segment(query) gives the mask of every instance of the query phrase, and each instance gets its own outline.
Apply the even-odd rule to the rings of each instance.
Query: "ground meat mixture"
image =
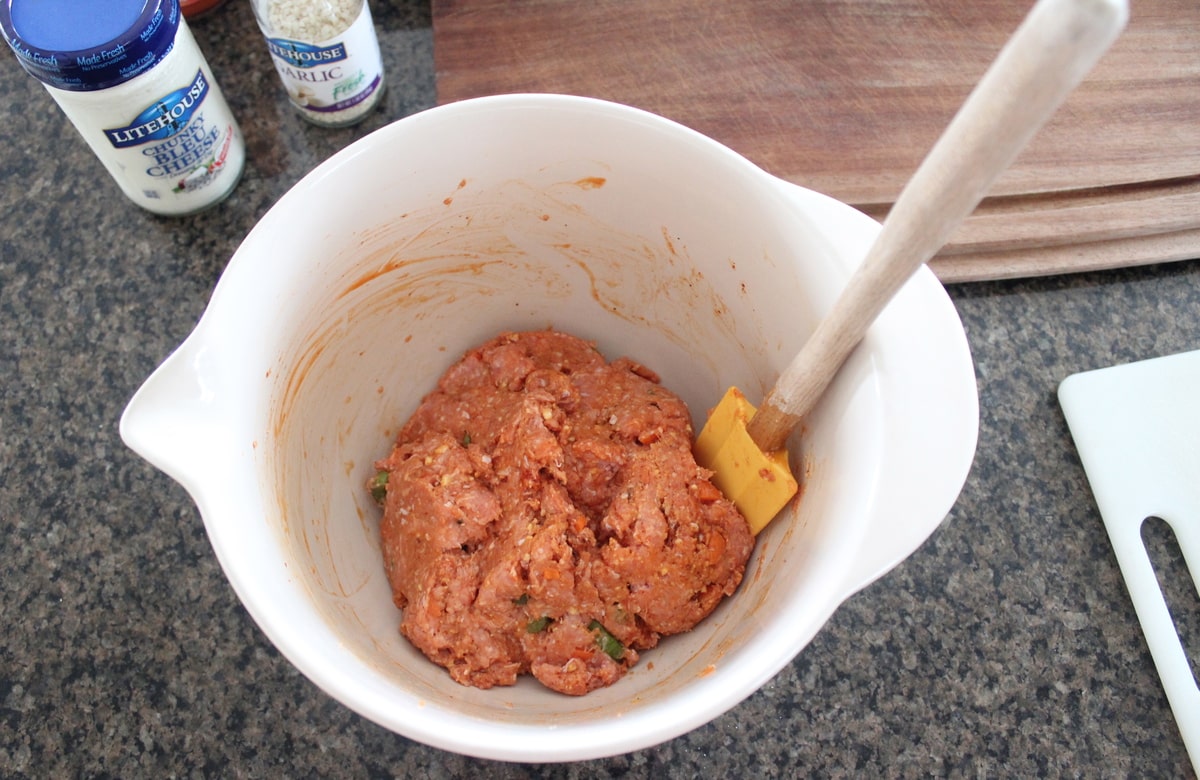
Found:
[[[381,530],[385,566],[397,606],[403,610],[400,631],[431,660],[447,668],[457,682],[481,688],[512,684],[525,672],[557,692],[579,695],[614,682],[663,636],[690,630],[738,587],[755,541],[742,515],[717,491],[691,453],[693,433],[685,403],[661,386],[655,373],[625,358],[608,364],[592,344],[558,332],[507,333],[469,352],[447,372],[401,430],[392,454],[377,463],[379,473],[372,486],[384,508]]]

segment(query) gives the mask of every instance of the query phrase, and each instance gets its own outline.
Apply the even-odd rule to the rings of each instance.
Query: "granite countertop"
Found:
[[[1200,348],[1200,262],[950,288],[977,363],[982,418],[977,457],[960,499],[934,537],[899,567],[847,602],[795,661],[744,703],[702,728],[653,749],[585,764],[526,766],[484,762],[442,752],[394,735],[344,708],[299,674],[269,643],[237,600],[212,553],[196,509],[183,489],[122,446],[117,418],[135,389],[194,326],[226,262],[255,221],[302,175],[338,149],[387,122],[434,105],[431,14],[424,3],[399,1],[373,4],[391,88],[381,109],[355,129],[323,130],[303,124],[286,103],[246,3],[238,0],[192,26],[247,136],[249,160],[240,186],[220,208],[182,220],[152,217],[126,201],[41,87],[0,50],[0,382],[0,611],[0,776],[187,776],[606,777],[1117,776],[1190,777],[1193,773],[1055,395],[1058,383],[1073,372]],[[1188,613],[1193,638],[1200,615]]]

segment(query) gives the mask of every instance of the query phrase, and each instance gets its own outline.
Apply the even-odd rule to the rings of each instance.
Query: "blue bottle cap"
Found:
[[[68,91],[90,91],[106,89],[129,80],[151,69],[172,49],[181,14],[178,0],[0,0],[0,30],[25,70],[48,85]]]

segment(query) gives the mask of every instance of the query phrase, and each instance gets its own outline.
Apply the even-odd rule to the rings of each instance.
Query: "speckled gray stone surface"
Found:
[[[941,528],[915,555],[843,606],[805,651],[757,694],[710,724],[659,747],[610,759],[571,765],[505,765],[447,754],[394,735],[347,710],[300,675],[267,641],[235,598],[212,553],[195,509],[184,490],[126,450],[116,433],[119,414],[138,385],[194,326],[225,263],[257,218],[302,175],[333,152],[383,124],[434,104],[432,37],[427,7],[398,1],[373,4],[391,84],[384,107],[359,128],[333,131],[307,127],[287,107],[246,4],[236,1],[193,27],[248,139],[249,161],[243,180],[226,204],[200,216],[174,220],[151,217],[125,201],[40,86],[0,53],[0,427],[0,776],[228,777],[343,776],[549,778],[1193,776],[1055,396],[1057,382],[1076,371],[1200,348],[1200,262],[1036,280],[951,287],[977,362],[982,417],[977,458],[960,500]],[[1195,640],[1200,614],[1179,616]]]

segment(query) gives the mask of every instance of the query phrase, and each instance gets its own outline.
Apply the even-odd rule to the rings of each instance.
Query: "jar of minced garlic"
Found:
[[[380,50],[367,0],[252,0],[254,11],[274,65],[292,103],[304,118],[317,125],[336,127],[352,125],[362,120],[378,103],[384,92],[384,75]]]

